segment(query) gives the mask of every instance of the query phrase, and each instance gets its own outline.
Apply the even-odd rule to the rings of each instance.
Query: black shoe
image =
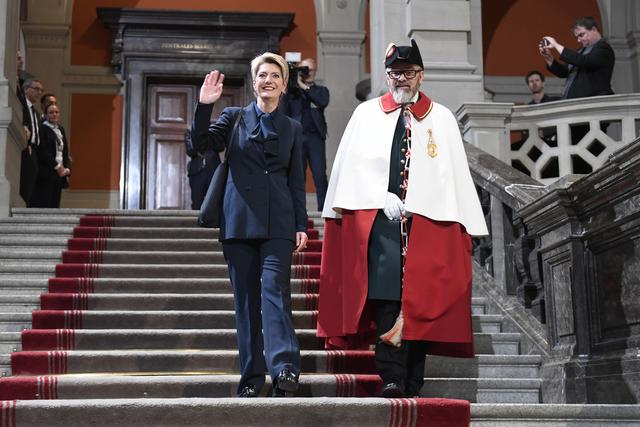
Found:
[[[238,395],[238,397],[245,398],[253,398],[258,397],[258,392],[256,389],[255,385],[251,384],[243,387]]]
[[[278,389],[287,392],[293,392],[297,390],[299,385],[298,379],[289,369],[285,368],[280,373],[275,380],[274,390]]]
[[[396,383],[391,382],[384,385],[381,393],[381,397],[386,398],[404,398],[405,396],[404,392],[403,392],[401,387]]]

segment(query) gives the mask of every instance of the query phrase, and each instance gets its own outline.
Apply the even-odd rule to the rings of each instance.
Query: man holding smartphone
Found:
[[[614,94],[610,84],[616,55],[610,45],[603,39],[596,22],[592,17],[580,17],[573,26],[573,32],[577,40],[582,46],[577,52],[562,45],[553,37],[545,36],[539,44],[539,52],[546,62],[549,70],[557,76],[567,79],[562,95],[562,99],[567,99]],[[552,57],[551,48],[558,52],[560,62]]]

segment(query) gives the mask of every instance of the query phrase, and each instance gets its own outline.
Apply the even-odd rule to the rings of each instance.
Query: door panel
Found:
[[[146,162],[147,167],[145,195],[146,209],[191,209],[191,196],[186,169],[189,158],[186,154],[184,139],[185,131],[191,127],[199,86],[192,84],[158,84],[148,84],[148,92],[146,127]],[[214,105],[211,120],[215,120],[225,107],[244,105],[244,86],[242,82],[225,81],[224,93],[220,100]]]

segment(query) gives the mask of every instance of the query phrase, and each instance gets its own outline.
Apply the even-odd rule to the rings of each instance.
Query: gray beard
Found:
[[[405,104],[411,102],[411,101],[415,95],[415,93],[410,92],[403,90],[394,89],[391,91],[394,101],[398,104]]]

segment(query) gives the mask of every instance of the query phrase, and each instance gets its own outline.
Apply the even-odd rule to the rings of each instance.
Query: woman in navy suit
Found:
[[[257,397],[265,381],[265,370],[271,375],[274,396],[281,396],[297,390],[300,371],[299,346],[292,321],[290,281],[292,253],[306,247],[307,214],[305,204],[304,172],[302,166],[302,125],[278,111],[278,106],[288,80],[288,66],[281,56],[271,53],[265,53],[252,60],[251,69],[256,100],[244,108],[233,107],[225,108],[216,123],[209,125],[213,104],[222,96],[224,75],[216,70],[207,75],[201,88],[193,124],[194,138],[200,149],[211,148],[215,151],[229,150],[229,170],[223,204],[223,216],[220,229],[220,238],[233,287],[241,376],[237,392],[239,397]],[[235,134],[233,129],[239,114],[239,120]]]

